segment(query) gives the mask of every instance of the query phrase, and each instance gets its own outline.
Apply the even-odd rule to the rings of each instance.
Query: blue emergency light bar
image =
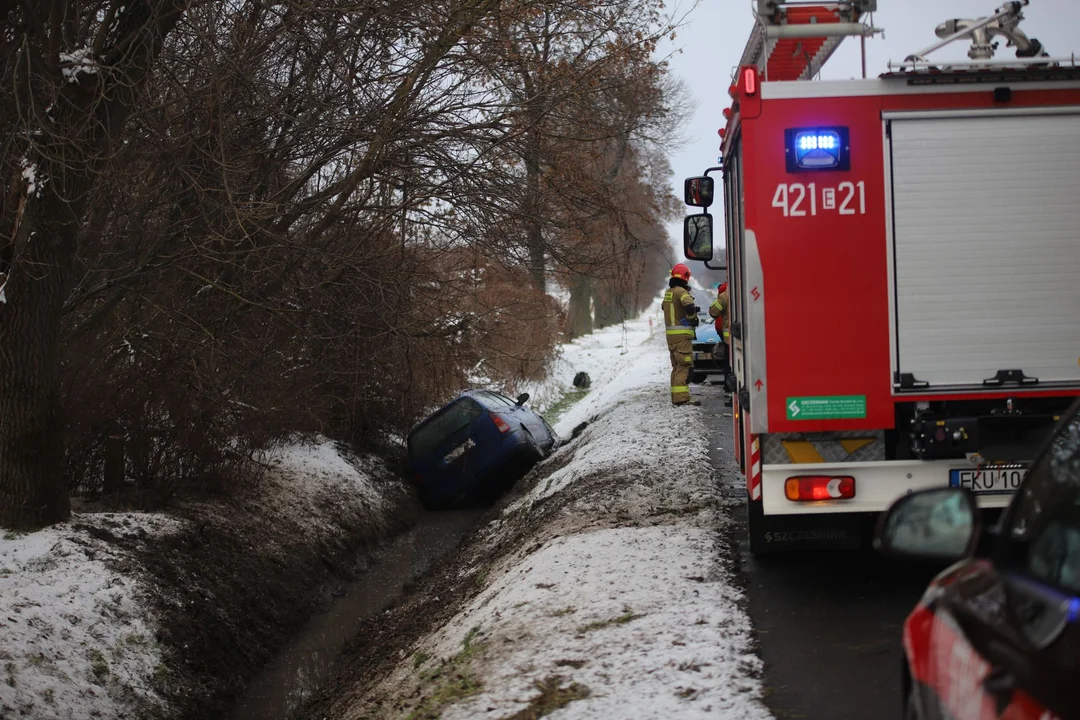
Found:
[[[785,151],[787,171],[791,173],[811,171],[836,170],[850,170],[850,147],[848,141],[848,127],[828,127],[826,128],[793,128],[785,130]]]

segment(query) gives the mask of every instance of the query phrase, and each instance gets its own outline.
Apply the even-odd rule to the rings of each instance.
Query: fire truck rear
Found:
[[[757,0],[758,21],[731,86],[719,166],[686,181],[686,203],[707,209],[711,204],[713,172],[721,171],[731,318],[736,453],[746,481],[751,551],[761,553],[811,543],[850,547],[861,542],[876,515],[907,491],[950,484],[971,488],[984,508],[1003,508],[1029,469],[1029,462],[1053,425],[1080,392],[1080,70],[1074,58],[1053,57],[1018,27],[1027,1],[1008,3],[986,18],[947,21],[936,29],[941,41],[870,80],[812,80],[842,38],[878,33],[866,20],[877,0],[814,4]],[[684,248],[687,259],[712,260],[713,216],[705,211],[685,218]],[[936,63],[927,56],[955,41],[970,42],[969,61]],[[1001,39],[1015,52],[1016,58],[995,59]]]

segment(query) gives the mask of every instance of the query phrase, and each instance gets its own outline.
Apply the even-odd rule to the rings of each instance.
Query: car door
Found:
[[[1080,676],[1080,501],[1080,415],[1073,411],[1038,459],[1002,521],[996,549],[990,558],[971,560],[937,579],[935,588],[940,592],[933,615],[927,651],[934,702],[923,703],[926,716],[933,718],[972,719],[1049,720],[1080,717],[1080,696],[1075,685]]]
[[[1080,718],[1080,615],[1080,405],[1076,405],[1058,428],[1036,463],[1003,519],[1001,545],[997,562],[1005,579],[1008,626],[1014,636],[1019,637],[1023,658],[1002,668],[1011,672],[1018,686],[1045,714],[1031,716],[1042,718]]]

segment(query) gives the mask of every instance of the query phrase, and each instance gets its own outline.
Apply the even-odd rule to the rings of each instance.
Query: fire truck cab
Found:
[[[729,90],[734,104],[725,113],[720,166],[686,182],[686,203],[704,209],[684,220],[684,250],[688,260],[713,260],[712,173],[722,172],[725,257],[729,283],[736,453],[746,481],[751,550],[757,554],[811,544],[849,547],[862,543],[875,517],[899,496],[918,489],[952,484],[971,488],[984,508],[1002,508],[1018,486],[1039,446],[1080,391],[1080,69],[1074,57],[1054,57],[1018,27],[1028,0],[1007,3],[986,18],[947,21],[936,29],[941,41],[874,78],[844,81],[812,80],[841,39],[878,33],[866,20],[877,0],[819,3],[758,0],[758,21]],[[927,57],[945,43],[970,41],[969,62],[936,63]],[[1005,39],[1017,57],[995,59],[996,39]]]

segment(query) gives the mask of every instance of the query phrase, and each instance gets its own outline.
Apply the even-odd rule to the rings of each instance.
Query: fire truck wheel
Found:
[[[922,714],[919,708],[917,691],[912,683],[908,690],[904,705],[904,720],[922,720]]]
[[[755,501],[747,497],[748,519],[748,528],[749,546],[751,554],[756,556],[766,552],[766,546],[764,522],[763,505],[761,500]]]

